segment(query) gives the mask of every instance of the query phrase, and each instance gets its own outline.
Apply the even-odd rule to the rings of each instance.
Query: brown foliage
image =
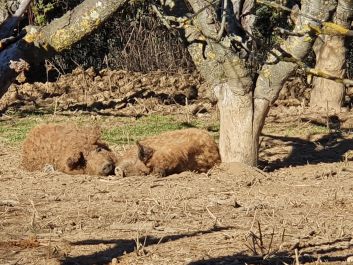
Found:
[[[206,172],[215,165],[220,162],[220,157],[218,147],[214,140],[206,131],[193,128],[168,132],[155,136],[147,138],[137,143],[137,145],[123,153],[118,159],[117,166],[117,170],[121,172],[124,176],[128,176],[142,174],[156,173],[163,176],[186,171]]]
[[[23,153],[22,164],[28,171],[41,170],[47,164],[51,165],[57,170],[70,174],[110,175],[114,173],[115,163],[115,157],[107,145],[100,141],[101,132],[99,127],[79,127],[74,124],[45,124],[33,128],[29,133],[23,145]]]

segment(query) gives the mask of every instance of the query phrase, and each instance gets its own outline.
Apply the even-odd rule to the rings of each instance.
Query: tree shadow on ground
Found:
[[[280,140],[283,144],[292,146],[292,150],[288,156],[284,159],[269,163],[261,161],[260,166],[265,170],[270,172],[280,168],[291,166],[295,166],[311,164],[326,163],[330,163],[343,161],[343,155],[348,151],[353,149],[353,139],[345,139],[341,132],[335,132],[323,136],[319,139],[315,141],[304,140],[298,137],[292,137],[276,136],[263,134],[263,136],[270,138],[269,143]]]
[[[251,256],[240,254],[219,257],[206,260],[195,261],[187,264],[190,265],[242,265],[251,264],[255,265],[259,264],[260,265],[267,265],[290,264],[296,264],[296,259],[292,256],[285,252],[282,252],[270,258],[265,259],[260,256]],[[309,263],[310,262],[316,262],[319,260],[322,262],[345,262],[350,255],[336,256],[320,256],[320,259],[314,255],[306,254],[299,257],[299,264]]]
[[[301,264],[313,262],[317,263],[328,262],[336,262],[340,264],[347,261],[347,258],[351,256],[351,253],[338,255],[337,251],[348,250],[352,247],[348,247],[343,248],[336,245],[348,240],[343,238],[342,238],[322,243],[309,244],[308,247],[311,249],[305,250],[305,246],[296,248],[301,251],[299,256],[298,254],[298,262],[296,259],[295,253],[293,250],[287,251],[276,252],[272,255],[265,257],[255,254],[252,256],[241,252],[233,255],[224,256],[205,260],[193,261],[187,265],[241,265],[251,264],[255,265],[259,264],[260,265],[297,264]]]
[[[87,240],[75,242],[71,243],[72,246],[89,245],[110,244],[114,244],[113,247],[105,250],[88,255],[84,255],[75,257],[66,257],[60,261],[62,265],[102,265],[111,262],[112,258],[117,258],[123,255],[136,251],[136,240],[107,240],[101,239],[103,240]],[[165,242],[178,240],[184,238],[197,236],[225,230],[234,229],[231,225],[230,227],[216,227],[206,230],[189,233],[175,235],[171,235],[159,238],[158,237],[148,236],[139,238],[139,242],[145,247],[153,245],[163,244]]]

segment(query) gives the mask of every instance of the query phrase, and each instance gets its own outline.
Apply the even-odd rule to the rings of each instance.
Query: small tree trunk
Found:
[[[346,49],[344,45],[344,37],[336,36],[326,36],[328,35],[322,37],[323,40],[320,44],[319,38],[313,48],[316,55],[316,68],[320,70],[336,76],[342,78],[345,76],[345,71],[344,66],[346,58]],[[326,110],[327,107],[332,110],[339,112],[343,102],[345,91],[344,85],[333,81],[317,77],[314,80],[313,85],[313,89],[311,93],[310,106],[322,108]],[[335,23],[348,29],[350,28],[353,15],[353,0],[338,0],[336,11],[333,20]]]
[[[228,163],[229,162],[241,162],[253,166],[257,166],[259,136],[261,128],[259,126],[256,130],[253,125],[254,119],[253,98],[251,93],[240,96],[235,93],[231,86],[227,83],[223,83],[222,85],[219,85],[214,88],[216,96],[218,99],[218,106],[220,114],[220,134],[219,145],[222,162]]]
[[[345,73],[344,65],[345,61],[346,49],[344,45],[344,38],[337,36],[324,36],[323,38],[324,42],[320,44],[316,44],[316,49],[314,49],[316,54],[316,68],[335,76],[343,78]],[[324,109],[328,108],[337,112],[339,112],[343,102],[345,89],[344,84],[318,77],[315,77],[313,83],[313,88],[311,92],[310,105],[312,107],[316,107]]]
[[[8,15],[7,4],[7,0],[0,0],[0,24],[7,19]]]

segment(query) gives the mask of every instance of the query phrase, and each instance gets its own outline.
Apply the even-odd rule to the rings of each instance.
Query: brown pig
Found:
[[[167,132],[156,136],[150,137],[140,141],[133,147],[124,152],[117,160],[116,175],[128,176],[155,173],[163,176],[178,173],[185,171],[206,172],[221,161],[220,158],[218,147],[213,138],[204,130],[193,128]]]
[[[114,174],[116,157],[106,144],[100,141],[101,131],[99,127],[80,127],[74,124],[43,124],[32,129],[28,134],[23,145],[23,151],[22,164],[24,168],[30,171],[42,170],[45,165],[52,165],[54,169],[68,174],[110,175]]]

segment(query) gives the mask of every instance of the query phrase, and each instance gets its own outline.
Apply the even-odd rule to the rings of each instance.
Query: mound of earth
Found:
[[[37,111],[44,110],[52,112],[70,110],[77,110],[100,111],[108,109],[111,111],[117,111],[132,105],[138,106],[143,111],[148,112],[160,107],[160,105],[168,105],[172,104],[181,105],[185,105],[191,103],[197,99],[208,97],[208,91],[207,86],[203,84],[201,78],[197,73],[191,74],[180,73],[168,74],[161,72],[152,72],[147,74],[130,72],[119,70],[103,70],[97,73],[91,68],[85,70],[78,68],[70,74],[61,76],[56,82],[38,83],[26,83],[19,85],[12,85],[9,90],[0,101],[0,110],[13,109],[39,112]]]

